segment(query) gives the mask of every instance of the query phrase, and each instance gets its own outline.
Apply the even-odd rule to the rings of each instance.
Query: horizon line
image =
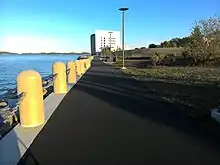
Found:
[[[5,53],[20,54],[53,54],[53,53],[58,54],[62,53],[65,54],[80,54],[85,53],[83,54],[89,53],[90,55],[90,52],[82,52],[84,51],[80,52],[18,52],[4,51],[0,51],[0,53]]]

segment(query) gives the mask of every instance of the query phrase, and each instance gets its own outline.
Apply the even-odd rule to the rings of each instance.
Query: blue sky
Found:
[[[122,7],[128,7],[131,9],[126,13],[125,26],[126,26],[125,35],[126,44],[129,48],[145,46],[152,42],[156,43],[176,37],[182,37],[189,34],[190,30],[194,21],[207,18],[216,14],[220,15],[220,0],[186,0],[182,1],[172,0],[159,0],[155,1],[139,0],[113,0],[109,1],[99,0],[0,0],[0,50],[7,50],[19,52],[54,51],[64,51],[62,52],[74,51],[78,52],[85,51],[90,51],[90,43],[89,36],[96,30],[121,30],[121,15],[117,8]]]

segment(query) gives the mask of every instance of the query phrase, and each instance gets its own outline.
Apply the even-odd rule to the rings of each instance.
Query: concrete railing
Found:
[[[11,125],[15,116],[16,120],[19,116],[18,122],[19,120],[21,127],[30,128],[36,127],[45,123],[44,101],[43,98],[46,93],[47,95],[47,89],[49,86],[53,86],[53,90],[54,94],[60,94],[67,93],[67,84],[75,84],[77,81],[77,77],[81,77],[91,66],[91,61],[93,60],[93,56],[91,56],[86,59],[82,59],[74,61],[68,61],[67,64],[61,62],[57,62],[53,64],[53,71],[52,75],[48,76],[49,78],[45,80],[41,77],[39,73],[33,70],[27,70],[20,73],[17,77],[17,84],[16,95],[19,99],[18,100],[19,104],[14,109],[9,107],[9,110],[12,114],[3,119],[3,125],[0,125],[0,140],[5,134],[1,135],[1,127],[8,122],[8,117],[13,115],[13,119],[9,119]]]

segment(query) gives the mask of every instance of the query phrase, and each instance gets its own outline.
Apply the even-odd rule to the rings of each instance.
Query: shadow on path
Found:
[[[128,86],[125,91],[119,86],[118,88],[113,82],[112,85],[105,85],[97,83],[91,82],[89,76],[85,75],[85,76],[78,84],[78,89],[106,102],[116,107],[118,107],[141,118],[153,121],[162,125],[166,125],[173,128],[176,131],[182,132],[188,135],[204,142],[204,143],[208,143],[212,145],[212,146],[220,151],[220,147],[219,134],[218,135],[209,128],[207,128],[201,123],[197,120],[193,118],[188,115],[188,110],[182,107],[176,106],[172,104],[168,103],[161,102],[150,99],[144,96],[144,89],[133,90],[132,87],[130,91]],[[101,77],[102,76],[96,76],[92,75],[94,79],[106,80],[107,81],[105,76]],[[113,78],[115,82],[121,82],[117,78]],[[111,84],[111,82],[108,83]]]
[[[83,165],[88,164],[103,165],[130,164],[134,165],[147,164],[167,164],[208,165],[220,165],[220,145],[219,136],[214,132],[206,127],[201,123],[187,114],[187,109],[168,103],[148,98],[149,92],[142,84],[135,80],[130,78],[119,71],[107,65],[103,65],[100,61],[94,61],[93,66],[68,93],[63,100],[32,144],[25,155],[18,164],[35,164],[30,152],[33,154],[40,165],[71,164]]]

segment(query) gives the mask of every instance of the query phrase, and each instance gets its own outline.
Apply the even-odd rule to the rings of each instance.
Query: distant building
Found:
[[[95,42],[96,52],[101,52],[101,50],[105,47],[110,47],[110,42],[111,44],[111,48],[112,52],[114,50],[118,50],[116,49],[120,48],[120,31],[104,30],[96,30],[95,33]]]
[[[96,41],[95,34],[93,34],[90,36],[91,48],[91,55],[95,55],[96,53]]]

